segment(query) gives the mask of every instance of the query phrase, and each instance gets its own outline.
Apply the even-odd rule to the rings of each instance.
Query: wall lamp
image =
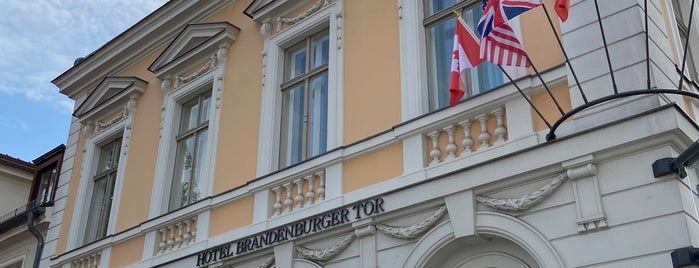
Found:
[[[653,172],[655,179],[666,175],[672,174],[676,174],[680,176],[680,178],[685,178],[687,174],[686,168],[695,164],[699,161],[699,140],[696,141],[677,157],[675,158],[671,157],[659,159],[655,161],[652,165]]]

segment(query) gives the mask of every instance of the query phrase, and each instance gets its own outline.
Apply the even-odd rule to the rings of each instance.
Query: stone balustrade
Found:
[[[193,217],[179,221],[161,228],[158,230],[157,249],[156,255],[164,254],[190,245],[196,242],[197,217]]]
[[[472,153],[505,143],[507,140],[508,131],[505,125],[505,110],[501,107],[488,112],[462,117],[437,129],[433,129],[425,134],[427,141],[427,148],[426,152],[428,161],[428,166],[436,165],[443,162],[462,157],[465,157]]]
[[[314,204],[325,200],[325,170],[320,170],[304,175],[296,176],[285,180],[281,184],[271,187],[272,205],[272,217],[278,216],[303,208],[311,206]]]
[[[101,258],[101,251],[98,251],[91,254],[90,254],[77,258],[71,262],[71,266],[69,267],[76,268],[95,268],[99,267]]]

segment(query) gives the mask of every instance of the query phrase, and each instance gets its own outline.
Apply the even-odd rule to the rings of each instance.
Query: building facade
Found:
[[[686,72],[680,77],[686,40],[698,39],[689,1],[655,0],[646,1],[571,1],[570,18],[562,24],[555,16],[552,1],[545,1],[553,19],[550,25],[542,6],[528,11],[510,22],[540,75],[531,68],[503,67],[485,63],[468,71],[464,80],[470,89],[458,105],[447,108],[456,9],[472,29],[479,19],[481,1],[429,0],[372,1],[368,0],[225,0],[217,1],[171,1],[77,63],[52,82],[76,103],[41,265],[47,267],[671,267],[670,251],[699,243],[695,187],[698,173],[692,169],[684,180],[674,173],[655,178],[650,166],[658,159],[676,156],[699,137],[695,114],[698,99],[672,94],[642,94],[603,102],[573,115],[555,128],[555,139],[547,139],[551,124],[573,109],[618,92],[653,89],[677,89],[683,76],[682,91],[697,93],[695,60],[696,42],[689,42]]]
[[[43,248],[43,242],[48,230],[50,219],[53,214],[52,210],[53,202],[65,146],[61,145],[37,158],[30,163],[4,154],[0,154],[0,214],[0,255],[0,267],[7,268],[38,267]]]

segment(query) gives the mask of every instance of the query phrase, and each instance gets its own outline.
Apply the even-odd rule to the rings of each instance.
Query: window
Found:
[[[211,101],[211,91],[209,86],[209,90],[194,97],[182,104],[180,119],[177,136],[175,137],[177,146],[174,166],[173,179],[171,187],[170,196],[169,211],[173,211],[198,200],[202,196],[198,186],[203,176],[202,169],[202,160],[206,152]]]
[[[679,0],[673,0],[673,7],[680,40],[679,49],[680,47],[679,56],[679,60],[681,61],[684,56],[684,47],[687,40],[690,36],[688,29],[688,24],[684,18],[682,11],[683,9],[681,5]],[[694,61],[692,48],[691,44],[694,41],[690,40],[690,45],[687,50],[686,63],[686,71],[689,75],[692,80],[696,81],[699,76],[696,71],[696,66]],[[680,67],[682,63],[680,61]]]
[[[36,204],[46,204],[52,202],[58,175],[57,163],[55,163],[41,170],[40,170],[38,175],[39,187],[36,198]]]
[[[291,46],[284,51],[284,78],[281,86],[282,94],[282,105],[280,167],[286,167],[320,154],[327,150],[328,108],[328,74],[329,52],[329,35],[327,29]]]
[[[90,202],[83,242],[85,244],[98,240],[106,236],[108,226],[111,212],[114,190],[121,147],[121,139],[118,138],[100,147],[97,160],[96,173],[92,178],[93,182],[93,187]]]
[[[478,22],[482,8],[482,1],[432,0],[425,0],[424,7],[425,18],[422,23],[425,28],[427,54],[429,99],[430,111],[445,107],[449,104],[449,77],[451,69],[451,63],[453,48],[453,41],[456,19],[453,14],[452,10],[459,10],[469,27],[475,32],[475,26]],[[488,62],[484,62],[471,70],[467,77],[470,84],[471,91],[466,93],[467,98],[487,91],[503,83],[503,75],[498,66]]]

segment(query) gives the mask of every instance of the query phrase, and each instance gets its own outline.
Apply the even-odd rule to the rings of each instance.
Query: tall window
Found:
[[[325,152],[327,148],[328,75],[329,43],[329,35],[327,29],[285,49],[284,81],[281,87],[283,97],[282,110],[281,144],[280,155],[280,166],[284,167],[294,164]]]
[[[684,18],[682,10],[683,10],[679,0],[673,0],[673,8],[675,13],[676,23],[678,27],[678,31],[680,38],[681,45],[678,46],[682,49],[679,53],[680,60],[682,60],[684,49],[685,43],[690,36],[687,22]],[[696,71],[697,71],[695,63],[693,59],[692,42],[690,40],[690,45],[687,50],[686,63],[686,68],[687,72],[692,80],[696,81],[699,76]],[[687,10],[687,18],[688,16],[689,10]],[[682,64],[680,61],[680,65]]]
[[[449,105],[449,80],[453,50],[453,41],[456,19],[452,11],[458,9],[469,27],[476,33],[475,26],[478,22],[482,10],[481,1],[471,0],[464,1],[450,0],[424,0],[425,19],[423,21],[427,43],[427,51],[430,110],[435,110]],[[472,69],[467,75],[467,79],[470,91],[466,92],[466,96],[473,96],[487,91],[503,83],[503,73],[495,64],[484,62],[477,67]]]
[[[106,234],[110,216],[115,183],[119,161],[121,145],[121,139],[118,138],[101,147],[99,152],[99,156],[95,174],[93,178],[93,189],[90,201],[90,209],[88,213],[86,229],[85,230],[84,244],[86,244],[103,238]]]
[[[170,197],[169,211],[173,211],[196,201],[199,199],[201,194],[198,186],[202,176],[202,161],[203,157],[206,153],[206,143],[208,134],[209,120],[209,114],[211,103],[211,90],[207,90],[200,94],[185,102],[182,106],[178,134],[176,137],[177,148]]]

